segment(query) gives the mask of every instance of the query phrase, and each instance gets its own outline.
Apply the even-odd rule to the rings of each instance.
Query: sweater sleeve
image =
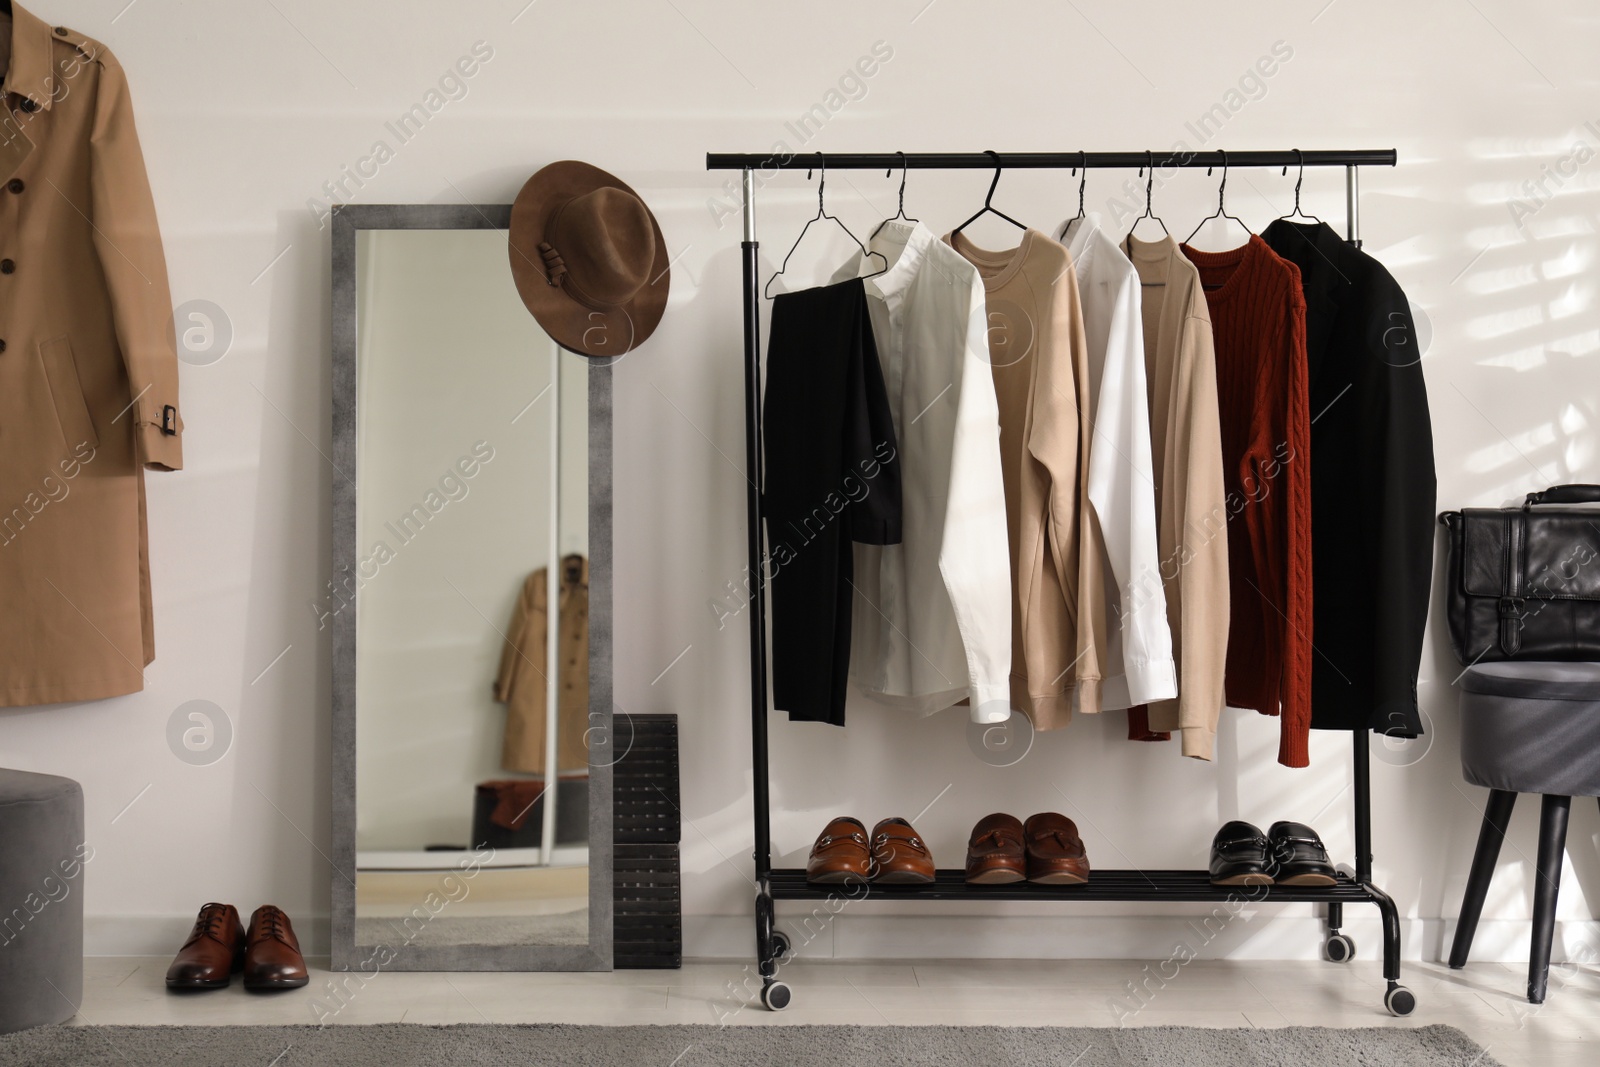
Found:
[[[960,370],[956,388],[956,423],[951,445],[949,485],[938,564],[955,616],[967,662],[971,719],[984,724],[1009,719],[1012,648],[1011,582],[997,400],[990,376],[984,290],[978,274],[972,271],[967,306],[958,309],[953,335],[963,347],[953,365]]]
[[[1138,278],[1130,266],[1117,290],[1111,306],[1089,466],[1088,493],[1103,542],[1103,550],[1117,588],[1107,599],[1116,605],[1118,618],[1108,618],[1106,624],[1120,629],[1122,664],[1110,664],[1125,675],[1130,705],[1173,698],[1177,692],[1171,640],[1161,579],[1149,421],[1149,394],[1146,379]]]
[[[1041,470],[1044,552],[1032,557],[1025,531],[1022,546],[1024,572],[1037,569],[1038,593],[1028,592],[1029,574],[1021,573],[1024,631],[1045,632],[1058,616],[1065,632],[1048,635],[1048,656],[1028,662],[1036,728],[1051,729],[1064,723],[1057,713],[1037,707],[1041,696],[1072,692],[1080,709],[1098,709],[1100,667],[1081,607],[1086,594],[1080,588],[1083,528],[1085,440],[1090,430],[1087,405],[1079,391],[1087,388],[1086,373],[1080,373],[1087,348],[1075,276],[1069,268],[1055,282],[1056,289],[1038,302],[1050,311],[1053,342],[1038,353],[1027,435],[1028,456]],[[1013,635],[1016,640],[1030,639],[1030,633]],[[1044,605],[1051,599],[1058,602],[1051,608]],[[1036,614],[1030,624],[1030,605]]]
[[[1216,730],[1224,700],[1224,672],[1229,631],[1229,583],[1226,492],[1224,482],[1213,336],[1203,297],[1197,298],[1197,312],[1186,320],[1179,358],[1180,373],[1174,389],[1170,437],[1177,442],[1177,462],[1168,495],[1176,514],[1170,521],[1179,538],[1171,559],[1162,561],[1167,575],[1176,569],[1176,579],[1168,584],[1173,602],[1168,607],[1179,649],[1178,701],[1151,708],[1151,727],[1162,730],[1181,730],[1183,756],[1207,760],[1213,757]]]
[[[1298,269],[1289,264],[1294,273],[1289,310],[1284,357],[1288,364],[1285,431],[1289,459],[1283,468],[1286,494],[1284,524],[1284,621],[1282,692],[1282,713],[1279,762],[1288,767],[1307,767],[1311,706],[1311,677],[1313,652],[1310,415],[1305,319],[1306,309]]]
[[[1071,385],[1071,404],[1077,412],[1075,462],[1069,481],[1062,488],[1062,501],[1069,501],[1076,520],[1076,545],[1063,548],[1063,552],[1076,550],[1073,555],[1060,555],[1062,577],[1076,570],[1075,589],[1064,585],[1063,594],[1075,613],[1075,646],[1073,650],[1074,710],[1096,714],[1102,710],[1102,686],[1105,674],[1107,607],[1104,560],[1106,551],[1104,534],[1093,511],[1089,489],[1094,431],[1094,411],[1091,405],[1087,339],[1076,275],[1070,271],[1066,278],[1070,331],[1066,334],[1070,351]]]
[[[1367,445],[1373,453],[1361,469],[1377,473],[1379,510],[1374,517],[1376,573],[1373,579],[1381,609],[1372,621],[1374,705],[1371,729],[1395,737],[1415,737],[1421,733],[1416,687],[1432,578],[1436,489],[1431,421],[1414,324],[1406,297],[1392,277],[1380,269],[1372,282],[1375,297],[1366,317],[1370,334],[1366,348],[1372,381],[1370,406],[1363,408]]]

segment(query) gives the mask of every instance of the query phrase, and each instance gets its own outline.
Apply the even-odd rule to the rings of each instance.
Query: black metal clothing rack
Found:
[[[771,1010],[786,1008],[793,993],[776,975],[790,948],[789,939],[775,925],[775,900],[828,900],[841,888],[810,885],[802,868],[772,868],[771,855],[768,732],[769,698],[763,502],[764,484],[758,262],[754,209],[756,175],[778,170],[833,169],[933,169],[1283,167],[1344,167],[1346,175],[1347,241],[1359,246],[1358,198],[1360,166],[1394,166],[1398,156],[1393,149],[1348,151],[953,153],[869,153],[741,154],[707,153],[707,169],[742,171],[743,240],[742,249],[747,495],[747,547],[750,582],[750,637],[755,903],[758,967],[763,980],[762,1001]],[[1253,886],[1243,891],[1251,902],[1318,903],[1327,905],[1327,958],[1345,963],[1354,955],[1354,942],[1341,931],[1344,904],[1374,904],[1382,917],[1384,944],[1385,1007],[1394,1015],[1410,1015],[1416,997],[1400,983],[1401,933],[1396,905],[1372,880],[1369,732],[1353,733],[1355,866],[1353,874],[1341,871],[1330,887]],[[1033,885],[967,886],[962,869],[945,869],[929,885],[869,886],[851,899],[920,900],[963,900],[1221,902],[1240,899],[1240,888],[1212,886],[1207,870],[1095,870],[1087,884],[1067,887]]]

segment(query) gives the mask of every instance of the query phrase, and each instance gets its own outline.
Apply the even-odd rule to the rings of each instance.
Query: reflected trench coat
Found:
[[[546,568],[534,571],[524,583],[505,635],[498,675],[493,687],[495,698],[508,706],[501,764],[506,771],[544,775],[545,769],[548,585]],[[560,689],[557,752],[557,773],[588,771],[587,731],[589,707],[588,561],[574,553],[563,558],[560,577],[558,651]]]
[[[142,471],[181,469],[177,360],[166,266],[124,72],[104,46],[68,28],[49,26],[14,3],[10,19],[0,16],[0,67],[4,72],[0,130],[0,606],[0,706],[91,700],[138,691],[155,652]]]

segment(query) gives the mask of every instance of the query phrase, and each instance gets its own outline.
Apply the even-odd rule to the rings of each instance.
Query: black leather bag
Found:
[[[1462,665],[1494,660],[1600,660],[1600,506],[1600,485],[1561,485],[1528,495],[1522,508],[1466,509],[1442,513],[1438,519],[1449,531],[1448,618],[1453,648]]]

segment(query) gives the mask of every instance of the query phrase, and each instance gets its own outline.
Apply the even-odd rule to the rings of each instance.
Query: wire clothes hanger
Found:
[[[1147,165],[1140,169],[1140,175],[1144,177],[1148,171],[1146,183],[1146,211],[1136,219],[1129,231],[1129,237],[1137,236],[1137,225],[1146,218],[1153,220],[1160,226],[1164,234],[1170,239],[1171,235],[1161,218],[1154,215],[1152,210],[1154,169],[1153,164],[1153,151],[1147,151]]]
[[[920,220],[906,216],[904,209],[904,201],[906,185],[907,169],[904,151],[897,151],[902,167],[902,177],[899,189],[899,202],[897,214],[888,218],[881,222],[869,236],[869,242],[878,235],[885,226],[898,219],[911,223],[919,222]],[[886,178],[892,174],[892,169],[886,172]]]
[[[1301,188],[1304,176],[1304,165],[1303,152],[1297,148],[1292,150],[1297,155],[1299,169],[1294,189],[1294,204],[1293,211],[1278,218],[1283,221],[1292,221],[1296,216],[1321,224],[1322,220],[1316,216],[1304,213],[1301,209]],[[1282,174],[1286,176],[1288,166],[1284,166]]]
[[[974,221],[986,214],[993,214],[1021,229],[1027,230],[1027,226],[1002,212],[992,206],[992,198],[1003,170],[1000,156],[992,150],[985,150],[985,154],[989,155],[995,161],[995,172],[982,208],[972,216],[953,229],[952,236],[958,234]]]
[[[1188,244],[1203,226],[1208,222],[1214,219],[1227,219],[1238,223],[1250,236],[1254,236],[1254,232],[1239,218],[1225,212],[1225,195],[1228,167],[1226,150],[1221,150],[1222,164],[1222,177],[1219,186],[1219,198],[1217,211],[1201,220],[1194,230],[1183,243]],[[1209,176],[1213,168],[1207,168]]]
[[[811,225],[817,221],[825,219],[835,222],[838,226],[856,245],[861,252],[864,260],[872,256],[877,256],[884,264],[883,269],[861,277],[873,277],[889,269],[887,258],[881,253],[868,250],[855,236],[845,223],[836,216],[826,213],[824,203],[825,177],[825,158],[819,150],[818,155],[819,185],[818,190],[818,213],[806,223],[796,241],[785,257],[779,270],[771,276],[763,289],[764,298],[770,300],[774,297],[769,291],[772,282],[785,273],[788,262],[803,240]]]

